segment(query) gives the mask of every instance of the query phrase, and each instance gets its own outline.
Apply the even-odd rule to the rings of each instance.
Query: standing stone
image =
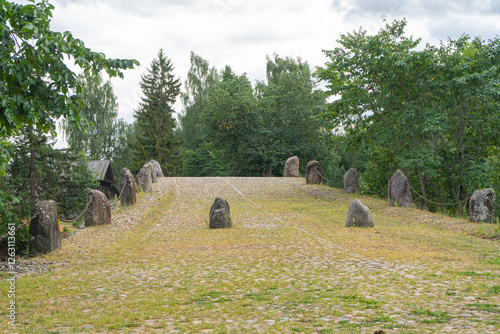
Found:
[[[154,160],[150,160],[149,163],[152,167],[155,172],[157,177],[164,177],[164,175],[161,168],[160,164],[156,161]]]
[[[151,166],[149,163],[145,163],[137,175],[135,180],[137,184],[138,187],[137,187],[139,191],[148,192],[152,190]]]
[[[119,190],[121,194],[120,202],[122,206],[127,205],[132,205],[136,203],[136,186],[134,178],[130,170],[124,167],[121,172],[120,180],[119,185]]]
[[[85,215],[85,227],[89,227],[93,226],[111,224],[111,209],[107,197],[101,192],[97,190],[92,190],[87,187],[87,201],[90,201],[87,211]]]
[[[412,205],[413,203],[411,192],[409,185],[408,180],[404,173],[399,170],[397,170],[390,179],[388,183],[388,190],[389,206],[394,206],[407,207]]]
[[[469,206],[469,221],[474,222],[479,222],[492,223],[493,214],[494,210],[493,204],[496,199],[496,195],[494,189],[490,188],[476,190],[473,194],[470,199]]]
[[[230,208],[228,202],[224,199],[217,197],[211,207],[209,215],[209,228],[232,228],[232,221],[230,213]]]
[[[313,160],[313,161],[308,162],[306,169],[306,183],[309,184],[321,184],[322,180],[322,170],[321,166],[318,161]]]
[[[370,210],[367,206],[363,205],[359,199],[355,199],[350,205],[348,212],[345,227],[374,227],[374,220]]]
[[[360,190],[359,175],[356,169],[355,168],[351,168],[344,174],[343,178],[344,184],[344,193],[360,193]]]
[[[30,236],[29,252],[30,256],[46,254],[55,250],[61,248],[61,236],[58,222],[57,203],[52,200],[46,200],[38,203],[36,209],[39,214],[32,221],[29,227],[29,238]]]
[[[300,176],[299,171],[299,159],[296,155],[292,157],[288,158],[285,164],[284,172],[283,176],[286,177],[298,177]]]
[[[152,164],[148,162],[149,163],[145,163],[148,164],[150,166],[151,172],[151,179],[152,183],[157,183],[158,181],[157,177],[157,173],[155,169]]]

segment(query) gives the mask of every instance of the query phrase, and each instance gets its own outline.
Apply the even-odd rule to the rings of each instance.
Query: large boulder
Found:
[[[345,227],[374,227],[374,220],[370,210],[367,206],[363,205],[359,199],[355,199],[350,205],[348,212]]]
[[[152,191],[152,179],[151,166],[149,163],[145,163],[137,175],[135,180],[137,184],[137,188],[139,191],[148,192]]]
[[[136,186],[134,178],[130,170],[124,167],[121,172],[119,186],[119,190],[121,193],[120,202],[122,206],[127,205],[132,205],[136,203]]]
[[[309,184],[321,184],[322,180],[322,170],[321,166],[318,161],[313,160],[313,161],[308,162],[306,169],[306,183]]]
[[[344,193],[358,193],[360,192],[360,188],[359,175],[356,169],[355,168],[351,168],[344,174],[343,178],[344,184]]]
[[[57,203],[52,200],[46,200],[38,203],[36,207],[38,214],[32,221],[29,228],[29,252],[30,256],[46,254],[60,248],[61,246],[61,236],[58,222]]]
[[[299,159],[296,155],[292,157],[288,158],[285,164],[283,177],[298,177],[300,176],[299,171]]]
[[[111,210],[110,205],[106,196],[101,192],[97,190],[92,190],[87,187],[87,201],[90,201],[88,208],[85,215],[85,226],[88,227],[94,226],[101,225],[111,224]]]
[[[149,163],[151,165],[154,172],[155,173],[157,178],[160,177],[164,177],[164,175],[161,168],[160,164],[156,161],[154,160],[150,160]]]
[[[224,199],[217,197],[212,205],[210,209],[209,218],[209,228],[232,228],[232,221],[230,213],[230,208],[228,202]]]
[[[479,222],[492,223],[494,208],[493,206],[496,199],[495,191],[491,188],[487,188],[476,190],[473,194],[470,199],[469,206],[469,221],[474,222]]]
[[[394,206],[407,207],[412,205],[413,203],[410,186],[407,178],[401,170],[397,170],[390,179],[388,183],[388,192],[389,206]]]

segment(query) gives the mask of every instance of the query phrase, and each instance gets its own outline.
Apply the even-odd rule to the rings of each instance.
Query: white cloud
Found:
[[[93,50],[103,52],[109,57],[138,59],[142,65],[136,69],[125,71],[125,79],[113,79],[114,88],[119,100],[120,109],[119,113],[128,123],[133,120],[133,111],[139,104],[141,93],[139,86],[140,78],[161,47],[173,61],[176,75],[184,81],[189,65],[189,53],[193,51],[221,70],[228,63],[237,74],[245,72],[252,81],[265,79],[265,56],[277,53],[282,56],[300,57],[312,66],[323,65],[325,60],[321,50],[334,48],[341,33],[349,32],[362,26],[371,33],[375,33],[384,25],[383,18],[389,21],[406,17],[409,22],[407,33],[435,44],[449,36],[457,39],[463,32],[488,38],[494,37],[499,27],[500,6],[497,1],[482,1],[389,0],[281,0],[277,1],[267,0],[148,0],[144,1],[128,0],[52,0],[56,7],[51,28],[58,31],[69,30]],[[180,103],[175,108],[180,111]]]

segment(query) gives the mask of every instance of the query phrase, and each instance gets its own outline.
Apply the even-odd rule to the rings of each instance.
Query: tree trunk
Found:
[[[29,151],[30,151],[29,166],[29,180],[30,194],[31,214],[34,214],[36,203],[37,196],[36,187],[36,183],[35,160],[35,151],[34,146],[33,129],[30,125],[28,128],[28,142],[30,146]]]

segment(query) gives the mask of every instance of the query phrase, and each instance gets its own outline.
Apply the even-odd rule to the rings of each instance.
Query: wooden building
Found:
[[[100,183],[98,190],[102,192],[110,199],[112,195],[111,190],[112,185],[114,185],[116,180],[109,160],[103,160],[99,161],[90,161],[88,165],[88,169],[93,173],[96,178]]]

